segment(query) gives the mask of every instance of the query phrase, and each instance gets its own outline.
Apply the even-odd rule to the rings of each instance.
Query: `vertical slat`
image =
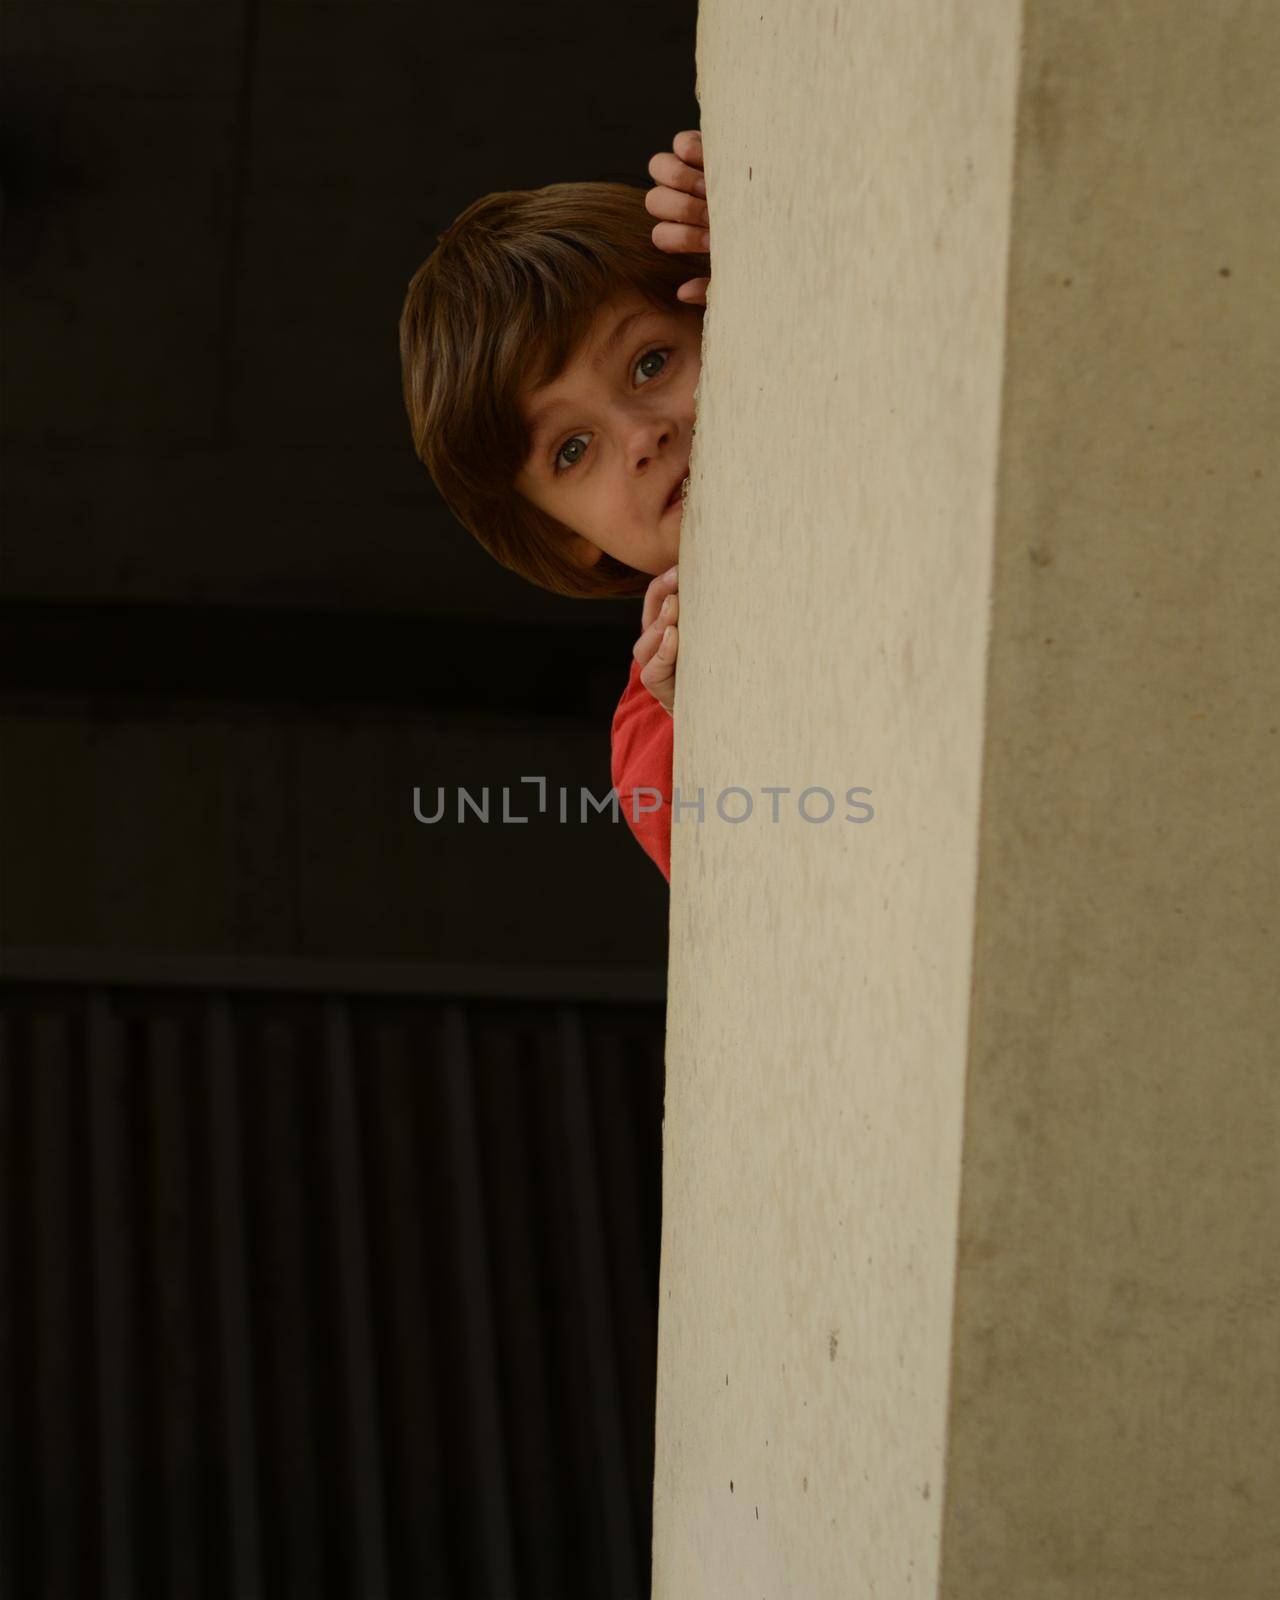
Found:
[[[38,1011],[31,1018],[31,1138],[34,1162],[31,1214],[34,1236],[36,1461],[40,1517],[37,1572],[42,1599],[60,1600],[73,1594],[76,1547],[85,1532],[77,1523],[74,1487],[83,1467],[76,1448],[73,1407],[74,1399],[70,1137],[70,1045],[66,1018]]]
[[[16,1503],[18,1487],[15,1469],[15,1444],[17,1429],[15,1346],[15,1322],[18,1302],[14,1263],[14,1216],[11,1204],[11,1182],[17,1145],[11,1075],[14,1067],[10,1020],[0,1012],[0,1595],[17,1595],[19,1591]]]
[[[355,1576],[362,1600],[386,1600],[388,1585],[382,1456],[370,1311],[370,1285],[366,1233],[364,1188],[352,1070],[351,1018],[346,1001],[330,996],[324,1000],[324,1065],[327,1089],[328,1129],[332,1149],[334,1182],[333,1206],[350,1462],[349,1481],[354,1498]]]
[[[652,1401],[656,1375],[656,1283],[651,1277],[642,1214],[644,1188],[637,1155],[637,1131],[630,1068],[618,1032],[607,1024],[592,1041],[590,1087],[596,1112],[599,1170],[610,1175],[599,1191],[608,1238],[607,1256],[615,1298],[613,1303],[620,1392],[627,1424],[628,1474],[634,1523],[642,1535],[652,1522],[653,1424]],[[644,1558],[644,1538],[637,1545]]]
[[[96,987],[89,992],[88,1008],[90,1133],[93,1182],[93,1272],[96,1308],[101,1534],[101,1593],[109,1600],[135,1600],[137,1557],[134,1538],[134,1475],[138,1452],[137,1399],[133,1362],[136,1333],[133,1320],[135,1257],[132,1235],[133,1222],[127,1189],[128,1151],[126,1100],[129,1088],[118,1022],[107,991]]]
[[[392,1474],[397,1531],[403,1543],[403,1573],[397,1574],[403,1593],[427,1596],[448,1594],[442,1496],[444,1454],[440,1414],[435,1389],[436,1337],[423,1265],[423,1231],[438,1222],[423,1206],[423,1176],[416,1168],[414,1101],[406,1026],[386,1023],[376,1030],[375,1058],[369,1069],[374,1135],[369,1144],[377,1153],[370,1176],[370,1187],[377,1185],[380,1203],[374,1236],[385,1241],[379,1285],[392,1382],[388,1382],[388,1443],[397,1453],[398,1472]]]
[[[504,1020],[486,1030],[484,1041],[485,1077],[474,1094],[481,1145],[495,1179],[489,1188],[492,1274],[497,1315],[499,1360],[512,1401],[508,1438],[515,1546],[521,1557],[522,1596],[530,1600],[559,1600],[573,1588],[566,1577],[564,1553],[566,1509],[556,1444],[560,1418],[553,1416],[548,1355],[548,1293],[540,1278],[534,1220],[543,1197],[532,1189],[529,1176],[531,1121],[525,1099],[526,1077],[525,1036],[519,1023]]]
[[[450,1138],[457,1175],[461,1281],[459,1287],[467,1339],[463,1380],[467,1385],[473,1421],[479,1496],[485,1539],[480,1554],[482,1595],[516,1596],[505,1446],[499,1393],[488,1256],[489,1251],[471,1082],[472,1063],[467,1018],[459,1002],[446,1004],[443,1014],[444,1057],[443,1068]]]
[[[554,1406],[558,1463],[560,1470],[560,1535],[566,1564],[582,1586],[600,1595],[609,1593],[604,1525],[598,1501],[598,1446],[591,1414],[592,1402],[587,1379],[588,1362],[586,1318],[582,1315],[582,1290],[566,1129],[561,1103],[563,1092],[556,1012],[542,1008],[534,1019],[526,1058],[527,1116],[531,1132],[529,1156],[535,1179],[537,1248],[547,1290],[538,1307],[546,1324],[550,1395]]]
[[[201,1487],[198,1450],[202,1420],[197,1353],[201,1342],[194,1318],[193,1223],[185,1108],[189,1093],[181,1025],[173,1016],[148,1017],[146,1074],[154,1136],[152,1143],[151,1208],[156,1269],[157,1345],[150,1367],[150,1382],[158,1387],[163,1470],[164,1526],[154,1534],[164,1542],[167,1559],[165,1593],[178,1600],[200,1595],[204,1526],[199,1498]]]
[[[267,1551],[268,1589],[284,1584],[308,1599],[339,1592],[325,1581],[330,1547],[340,1547],[345,1531],[325,1519],[323,1498],[330,1461],[324,1450],[325,1421],[318,1408],[330,1399],[317,1381],[318,1349],[327,1333],[310,1268],[304,1134],[310,1134],[310,1067],[302,1057],[299,1008],[287,1001],[263,1021],[260,1033],[261,1057],[255,1056],[260,1092],[255,1191],[261,1198],[254,1284],[270,1377],[262,1392],[274,1425],[268,1463],[273,1548]]]
[[[204,1021],[205,1054],[216,1288],[225,1410],[231,1585],[231,1600],[260,1600],[263,1592],[258,1487],[258,1454],[253,1403],[253,1378],[243,1186],[243,1172],[232,1019],[227,995],[216,992],[208,997]]]
[[[71,1151],[71,1046],[67,1017],[37,1010],[31,1018],[30,1092],[31,1096],[33,1171],[31,1218],[34,1237],[35,1461],[40,1527],[34,1545],[33,1582],[38,1580],[42,1599],[59,1600],[74,1593],[76,1556],[86,1533],[77,1516],[76,1487],[85,1467],[77,1447],[75,1401]]]
[[[611,1593],[617,1596],[637,1595],[640,1558],[624,1469],[626,1455],[609,1288],[609,1276],[601,1217],[600,1182],[586,1073],[585,1045],[580,1012],[570,1004],[557,1007],[561,1108],[564,1121],[577,1252],[587,1338],[589,1391],[600,1466],[600,1488]]]

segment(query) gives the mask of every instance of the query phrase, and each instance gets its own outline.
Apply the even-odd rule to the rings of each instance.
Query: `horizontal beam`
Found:
[[[0,981],[319,993],[409,995],[519,1000],[573,1000],[623,1004],[663,1002],[666,995],[666,971],[634,968],[613,969],[550,964],[536,965],[260,958],[213,954],[179,955],[157,951],[129,951],[0,946]]]

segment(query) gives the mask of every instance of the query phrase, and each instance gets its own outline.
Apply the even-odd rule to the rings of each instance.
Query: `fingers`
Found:
[[[706,201],[669,186],[660,186],[647,191],[644,198],[645,209],[653,216],[667,222],[690,225],[699,229],[709,228],[709,209]]]
[[[640,667],[640,681],[673,716],[678,638],[678,564],[653,580],[646,592],[642,619],[643,631],[633,649],[633,657]]]
[[[651,158],[648,170],[656,185],[645,196],[646,210],[659,220],[650,233],[654,246],[668,253],[710,254],[710,227],[703,165],[701,137],[697,130],[687,130],[675,135],[673,152],[660,152]],[[708,279],[693,279],[681,286],[677,296],[683,303],[706,307]]]
[[[668,597],[676,593],[678,586],[678,564],[652,580],[646,592],[642,610],[642,631],[647,631],[659,616],[661,608]]]
[[[639,674],[641,682],[669,713],[673,714],[674,708],[676,665],[678,653],[678,630],[674,623],[666,626],[656,649]]]
[[[673,152],[659,152],[649,159],[648,172],[657,184],[704,199],[707,194],[706,180],[700,161],[695,165],[683,160]]]
[[[670,253],[710,253],[710,228],[663,221],[657,224],[651,231],[652,240],[657,247]]]
[[[673,150],[682,160],[701,169],[704,165],[702,139],[700,129],[678,132],[673,139]]]
[[[644,675],[655,661],[670,663],[674,661],[674,642],[678,636],[678,626],[670,617],[662,617],[637,641],[633,649],[633,657],[641,669],[641,680],[649,685],[650,680]]]
[[[678,617],[678,597],[672,596],[664,604],[664,608],[649,627],[645,629],[633,648],[633,657],[643,670],[659,652],[668,633],[675,628]]]

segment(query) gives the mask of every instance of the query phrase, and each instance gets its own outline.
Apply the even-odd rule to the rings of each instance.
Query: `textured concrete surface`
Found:
[[[860,1596],[1053,1600],[1272,1595],[1277,1573],[1280,1228],[1275,907],[1280,900],[1276,638],[1280,185],[1280,17],[1273,8],[1078,4],[731,5],[704,0],[697,71],[715,248],[682,568],[681,680],[674,780],[686,799],[704,789],[706,821],[682,814],[674,834],[653,1591],[658,1600]],[[831,820],[803,821],[796,798],[809,785],[833,792]],[[730,824],[715,798],[733,785],[751,792],[752,816]],[[869,788],[868,822],[843,793]]]

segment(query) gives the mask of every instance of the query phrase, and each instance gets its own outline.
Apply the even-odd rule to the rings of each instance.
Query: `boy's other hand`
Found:
[[[650,159],[648,170],[657,185],[645,195],[645,205],[650,214],[662,219],[652,230],[651,237],[658,248],[671,253],[710,253],[710,232],[701,136],[696,129],[675,134],[672,152],[660,152]],[[689,279],[677,290],[677,298],[685,303],[706,306],[709,277]]]
[[[642,615],[642,632],[633,649],[633,658],[641,666],[640,681],[673,717],[678,646],[678,565],[653,580],[646,591]]]

